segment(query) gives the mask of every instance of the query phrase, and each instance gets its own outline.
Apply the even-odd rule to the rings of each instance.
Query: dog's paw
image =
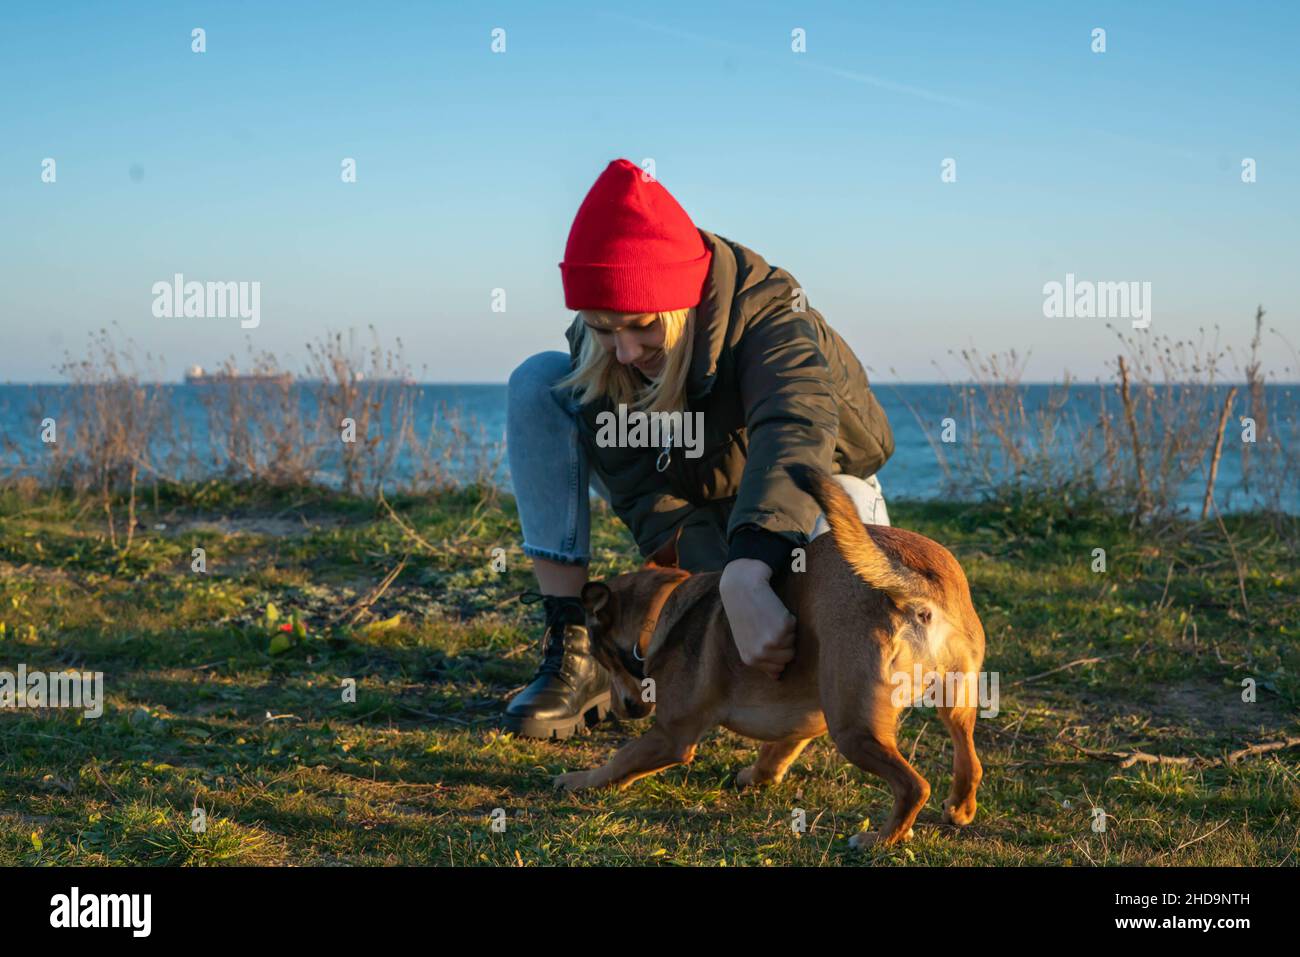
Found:
[[[578,771],[555,776],[552,780],[553,787],[558,790],[563,790],[569,792],[577,791],[587,786],[588,772],[584,771]]]
[[[773,778],[755,765],[751,765],[740,770],[737,774],[735,779],[737,788],[743,789],[748,788],[761,788],[773,783]]]
[[[975,816],[976,808],[974,799],[959,805],[948,798],[943,805],[943,819],[944,823],[956,826],[963,827],[971,823]]]
[[[892,841],[884,841],[879,831],[860,831],[849,839],[850,848],[856,850],[865,850],[870,848],[887,846],[891,844],[909,840],[914,836],[914,830],[910,827],[906,833]]]

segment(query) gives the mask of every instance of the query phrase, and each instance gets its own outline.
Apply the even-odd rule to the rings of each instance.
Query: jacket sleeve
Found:
[[[794,485],[784,467],[795,462],[831,472],[838,428],[838,414],[827,363],[810,321],[805,315],[785,309],[756,319],[742,334],[736,348],[736,368],[748,439],[747,460],[728,526],[728,561],[749,556],[766,562],[778,577],[789,568],[791,549],[804,542],[819,513],[816,503]]]

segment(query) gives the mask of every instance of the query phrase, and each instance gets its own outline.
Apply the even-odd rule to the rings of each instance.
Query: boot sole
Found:
[[[594,727],[610,713],[610,692],[607,691],[590,699],[573,717],[561,719],[539,719],[527,717],[506,715],[503,720],[504,729],[518,736],[548,740],[565,739],[586,728]]]

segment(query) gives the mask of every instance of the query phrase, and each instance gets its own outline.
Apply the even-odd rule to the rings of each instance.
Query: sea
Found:
[[[992,449],[997,441],[981,417],[965,414],[958,385],[929,383],[877,384],[873,388],[892,425],[896,451],[878,475],[887,498],[920,500],[977,497],[991,482],[1013,476],[1016,466],[998,454],[990,457],[991,472],[961,470],[975,440]],[[511,479],[505,454],[506,385],[502,384],[433,384],[408,384],[416,436],[444,435],[450,446],[443,450],[453,478],[467,481],[487,469],[492,479],[509,490]],[[42,441],[42,423],[49,419],[75,430],[75,385],[5,384],[0,385],[0,464],[8,470],[33,468],[47,447]],[[1042,384],[1020,385],[1009,398],[1025,413],[1013,421],[1028,446],[1035,446],[1042,434],[1039,419],[1050,411],[1062,446],[1069,445],[1071,434],[1094,427],[1102,400],[1113,413],[1120,409],[1114,386],[1075,383],[1067,386]],[[1215,503],[1225,512],[1256,508],[1264,499],[1258,481],[1244,481],[1259,470],[1242,453],[1247,430],[1240,419],[1249,412],[1243,387],[1228,425],[1216,483]],[[204,390],[227,388],[219,384],[158,384],[159,400],[186,430],[195,463],[212,462],[219,458],[212,444]],[[1263,427],[1256,423],[1255,444],[1281,441],[1295,457],[1300,386],[1279,384],[1266,386],[1268,413]],[[1209,456],[1176,488],[1177,505],[1200,514],[1209,462]],[[1226,385],[1205,390],[1200,412],[1190,418],[1195,430],[1216,431]],[[314,416],[318,386],[304,381],[291,386],[305,418]],[[1143,445],[1149,448],[1184,423],[1147,423],[1138,433]],[[416,474],[416,458],[400,453],[393,464],[392,479],[398,484]],[[329,462],[321,462],[321,478],[327,483],[338,481],[341,473]],[[1293,500],[1287,495],[1281,504],[1288,511],[1300,511],[1300,494]],[[965,386],[979,406],[981,386]],[[1285,471],[1284,480],[1294,491],[1297,476]],[[450,424],[461,427],[452,438]]]

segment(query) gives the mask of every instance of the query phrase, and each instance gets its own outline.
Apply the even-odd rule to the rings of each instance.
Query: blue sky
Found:
[[[560,346],[567,321],[557,264],[580,199],[611,158],[654,159],[658,177],[700,226],[741,242],[792,273],[879,379],[932,380],[957,369],[948,349],[1030,351],[1030,379],[1097,375],[1116,348],[1101,319],[1044,319],[1042,285],[1071,272],[1083,279],[1152,282],[1153,331],[1182,337],[1218,323],[1229,341],[1245,342],[1257,302],[1298,347],[1300,332],[1300,7],[1292,3],[658,3],[641,9],[601,4],[166,3],[6,4],[0,16],[0,381],[52,380],[64,351],[81,352],[88,332],[111,322],[164,362],[168,377],[252,347],[297,364],[307,341],[330,330],[375,325],[431,381],[501,381],[526,354]],[[262,324],[245,332],[235,320],[155,319],[150,286],[179,272],[189,279],[260,281]],[[1258,182],[1241,183],[1241,158],[1256,159]],[[356,158],[357,183],[340,182],[342,158]],[[191,53],[191,28],[206,29],[207,53]],[[43,158],[57,160],[57,183],[41,183]],[[1092,28],[1107,30],[1105,54],[1090,51]],[[494,27],[506,29],[506,54],[489,50]],[[790,52],[793,28],[806,30],[807,53]],[[507,313],[491,312],[491,291],[507,290]],[[957,182],[940,182],[941,162],[956,159]],[[1271,368],[1294,365],[1280,350]]]

